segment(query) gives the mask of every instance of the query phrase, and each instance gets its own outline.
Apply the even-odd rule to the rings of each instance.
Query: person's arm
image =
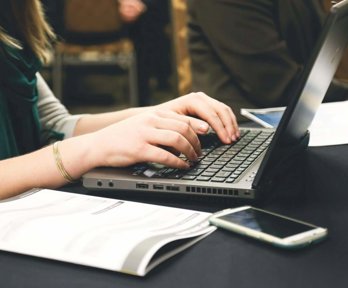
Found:
[[[63,104],[56,98],[44,79],[43,78],[40,73],[36,74],[37,79],[38,101],[38,105],[39,115],[41,127],[41,143],[45,144],[48,142],[53,131],[64,135],[64,138],[68,138],[72,136],[74,132],[77,121],[84,115],[71,115]]]
[[[59,142],[59,152],[64,168],[73,179],[77,179],[90,169],[100,166],[127,166],[139,162],[155,161],[172,167],[183,168],[189,168],[188,164],[170,152],[160,147],[167,147],[172,150],[184,153],[190,160],[195,161],[200,153],[200,145],[196,133],[192,128],[187,117],[171,112],[143,113],[112,125],[95,132],[67,139]],[[32,153],[0,161],[0,178],[1,184],[0,199],[9,197],[36,187],[53,188],[58,187],[69,182],[60,173],[53,150],[54,146],[50,145]],[[203,134],[209,127],[204,127]]]
[[[139,114],[147,111],[150,109],[147,107],[136,107],[134,108],[130,108],[119,111],[102,113],[86,115],[82,116],[77,123],[72,136],[76,136],[96,131],[100,129],[128,118]]]
[[[197,116],[210,124],[220,137],[222,139],[232,138],[234,141],[239,135],[237,121],[231,109],[220,102],[208,97],[203,93],[198,92],[183,96],[156,106],[141,107],[131,108],[113,112],[95,114],[71,115],[64,106],[54,95],[40,74],[38,72],[37,77],[38,81],[39,101],[38,103],[41,123],[44,130],[53,130],[59,133],[63,133],[67,138],[97,131],[110,125],[142,113],[152,111],[168,111],[184,115]],[[196,131],[203,121],[189,117],[191,124]],[[225,113],[229,118],[224,117]],[[224,122],[220,122],[220,117]]]
[[[131,165],[140,162],[155,162],[172,167],[184,169],[188,168],[189,164],[170,151],[177,151],[184,154],[190,161],[196,161],[201,152],[200,144],[197,134],[203,134],[207,132],[210,126],[214,128],[224,143],[231,143],[239,134],[234,115],[229,107],[201,93],[193,93],[156,106],[141,109],[142,113],[134,113],[138,109],[109,114],[107,118],[101,115],[81,117],[75,129],[86,134],[63,140],[59,144],[59,150],[64,168],[72,178],[78,179],[86,172],[94,167],[105,166],[118,167]],[[0,161],[0,178],[1,184],[0,199],[16,195],[32,188],[39,187],[51,188],[58,187],[68,182],[60,173],[53,151],[52,144],[32,153],[9,159]],[[95,130],[117,119],[121,120],[96,131]],[[100,124],[88,128],[88,124],[92,124],[94,118]],[[187,115],[198,116],[204,120],[193,118]],[[124,119],[131,115],[135,116]]]
[[[120,111],[93,115],[88,115],[81,117],[76,126],[74,136],[96,131],[107,126],[144,112],[151,112],[155,111],[167,113],[176,113],[182,115],[187,115],[196,116],[205,121],[216,131],[222,141],[226,143],[229,143],[236,140],[239,136],[239,131],[236,118],[230,107],[216,100],[206,96],[204,93],[198,92],[182,96],[170,101],[155,106],[132,108]],[[192,117],[187,117],[196,132],[197,131],[202,124],[202,121]]]
[[[62,176],[57,168],[53,154],[52,144],[32,153],[0,161],[0,179],[1,183],[0,195],[0,199],[10,197],[34,188],[55,188],[67,183],[67,182]],[[63,159],[63,163],[69,173],[77,177],[95,166],[90,160],[92,158],[88,148],[90,144],[86,139],[74,137],[63,141],[59,147]]]
[[[42,143],[46,143],[49,137],[50,131],[53,131],[64,134],[64,138],[68,138],[79,135],[96,131],[109,125],[120,121],[145,111],[149,108],[132,108],[114,112],[94,114],[71,115],[64,105],[56,98],[44,79],[43,78],[40,73],[37,73],[37,85],[39,97],[38,100],[38,105],[40,122],[42,126]]]

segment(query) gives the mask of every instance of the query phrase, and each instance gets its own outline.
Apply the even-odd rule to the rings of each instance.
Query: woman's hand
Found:
[[[189,115],[198,117],[208,123],[217,134],[222,142],[228,144],[236,140],[240,135],[240,134],[236,118],[230,107],[221,102],[214,99],[201,92],[187,94],[186,95],[164,103],[153,107],[155,110],[164,111],[168,110],[183,115]],[[204,133],[204,126],[201,120],[190,117],[190,123],[195,132],[199,134]],[[206,133],[208,130],[208,126],[206,126]]]
[[[226,105],[202,93],[193,93],[153,107],[143,112],[128,118],[98,131],[90,134],[94,142],[92,145],[99,148],[93,150],[94,159],[95,166],[112,166],[116,167],[127,166],[140,162],[156,162],[171,167],[184,169],[189,168],[189,164],[176,155],[182,153],[191,161],[196,161],[201,152],[201,147],[197,134],[203,134],[207,133],[209,129],[209,125],[213,128],[224,143],[228,144],[236,140],[239,136],[239,130],[237,125],[236,118],[231,109]],[[202,120],[189,116],[190,115],[201,118]]]
[[[184,169],[189,168],[189,164],[175,155],[174,151],[182,153],[191,161],[196,161],[201,152],[200,143],[195,130],[191,124],[192,118],[184,115],[181,115],[169,110],[164,111],[155,111],[145,112],[114,124],[96,132],[89,134],[89,139],[93,138],[91,146],[96,147],[92,150],[93,163],[97,166],[111,166],[118,167],[131,165],[140,162],[154,162],[166,165],[166,166]],[[203,130],[207,130],[208,126],[204,121],[198,120],[195,123],[203,127]]]

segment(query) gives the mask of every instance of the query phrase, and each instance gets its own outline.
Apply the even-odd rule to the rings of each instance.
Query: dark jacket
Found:
[[[223,101],[231,106],[238,115],[240,107],[259,107],[282,106],[288,104],[289,94],[289,89],[309,57],[318,38],[326,14],[321,0],[188,0],[189,18],[189,47],[192,60],[193,89],[203,91],[213,97]]]

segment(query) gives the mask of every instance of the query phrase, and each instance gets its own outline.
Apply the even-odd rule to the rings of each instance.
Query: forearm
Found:
[[[40,121],[44,131],[49,131],[53,130],[64,134],[66,138],[83,134],[98,130],[129,117],[149,109],[150,108],[136,108],[126,109],[121,111],[91,115],[70,115],[65,106],[55,97],[43,78],[38,72],[37,75],[38,83],[37,87],[39,92],[39,100],[38,102]],[[81,118],[77,121],[76,119],[81,116]]]
[[[85,173],[93,168],[102,166],[117,167],[125,167],[141,162],[156,162],[173,168],[188,169],[189,164],[170,151],[176,151],[183,154],[191,161],[197,161],[197,157],[201,154],[201,148],[197,134],[206,134],[210,125],[215,130],[222,142],[228,144],[235,140],[239,135],[237,124],[232,110],[224,104],[201,93],[191,93],[163,104],[145,108],[136,108],[117,113],[108,113],[103,116],[86,116],[78,126],[78,131],[86,134],[62,140],[56,147],[51,145],[29,154],[0,161],[0,199],[10,197],[33,188],[55,188],[65,184],[71,179],[78,179]],[[87,133],[87,130],[101,129],[93,133]],[[169,147],[169,150],[160,147]],[[191,115],[197,117],[190,117],[186,115]],[[101,126],[107,126],[103,130]]]
[[[135,108],[131,108],[120,111],[114,112],[105,113],[90,115],[86,115],[80,118],[75,128],[74,132],[74,136],[80,135],[96,131],[106,127],[114,123],[116,123],[125,119],[133,116],[150,109],[150,107],[139,107]]]
[[[37,151],[21,156],[0,161],[0,181],[1,185],[0,194],[0,199],[10,197],[34,188],[56,188],[67,183],[58,170],[53,153],[52,144]],[[78,179],[84,173],[98,164],[92,159],[96,159],[92,151],[88,148],[93,146],[91,144],[92,136],[86,135],[80,137],[72,138],[62,141],[59,146],[59,150],[64,167],[72,177]]]

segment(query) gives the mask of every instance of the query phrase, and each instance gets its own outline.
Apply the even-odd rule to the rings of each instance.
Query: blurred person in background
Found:
[[[169,81],[171,72],[170,47],[170,40],[165,31],[170,21],[169,12],[169,0],[118,0],[120,5],[119,9],[121,17],[125,23],[128,23],[129,27],[130,36],[133,41],[135,47],[137,58],[139,105],[144,106],[152,104],[151,94],[150,79],[154,77],[157,82],[157,89],[164,90],[170,88]]]
[[[207,0],[188,0],[189,24],[189,45],[192,67],[193,91],[197,88],[215,98],[233,107],[240,120],[244,120],[239,114],[240,108],[257,108],[281,106],[286,106],[291,97],[291,88],[311,54],[319,35],[331,1],[325,0],[227,0],[223,1]],[[337,101],[347,99],[348,86],[345,82],[336,79],[330,87],[326,97],[324,101]]]

